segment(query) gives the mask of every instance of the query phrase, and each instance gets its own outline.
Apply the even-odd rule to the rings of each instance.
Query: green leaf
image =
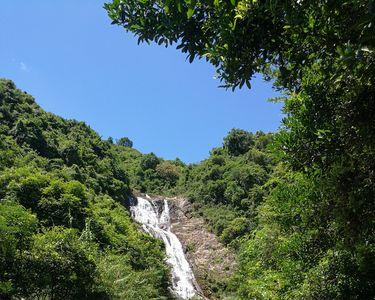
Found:
[[[309,17],[309,27],[312,28],[314,27],[315,21],[313,16],[311,14]]]
[[[249,88],[247,89],[251,89],[251,85],[250,80],[246,80],[246,86]]]
[[[190,54],[189,58],[189,62],[192,63],[195,57],[195,54]]]
[[[193,16],[194,12],[194,8],[189,8],[188,7],[187,16],[189,19]]]

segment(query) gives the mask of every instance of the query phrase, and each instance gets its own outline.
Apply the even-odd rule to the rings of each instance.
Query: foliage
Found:
[[[203,216],[216,234],[221,238],[224,243],[228,244],[251,230],[256,224],[257,207],[261,201],[263,196],[267,191],[265,184],[270,176],[275,164],[273,159],[266,147],[272,139],[272,135],[259,132],[252,134],[242,130],[232,129],[223,140],[223,147],[212,150],[209,158],[199,164],[190,166],[185,171],[184,178],[178,183],[185,189],[185,193],[194,204],[195,209]]]
[[[266,79],[273,79],[275,87],[285,92],[283,129],[275,136],[274,149],[280,163],[266,185],[272,193],[260,193],[258,211],[250,218],[257,220],[252,232],[240,237],[240,271],[233,284],[241,299],[374,299],[374,233],[373,229],[374,211],[375,138],[374,107],[375,66],[374,59],[375,39],[374,24],[375,18],[374,1],[324,1],[299,1],[207,0],[149,1],[115,0],[105,6],[113,22],[134,33],[142,43],[152,41],[168,46],[174,43],[193,61],[195,57],[204,58],[215,66],[225,87],[250,86],[250,80],[256,72],[261,72]],[[226,158],[220,157],[213,160],[218,164],[204,162],[198,168],[204,174],[192,176],[192,200],[204,203],[229,207],[230,214],[242,207],[238,200],[248,193],[251,186],[242,187],[241,182],[225,175]],[[232,156],[241,154],[242,134],[238,132],[227,141],[234,141]],[[234,218],[224,226],[242,234],[242,229]],[[250,169],[246,174],[259,174]]]
[[[257,72],[262,71],[267,77],[276,75],[282,85],[291,88],[298,88],[302,75],[301,68],[313,65],[317,60],[330,61],[337,56],[339,51],[356,51],[362,49],[374,50],[374,28],[371,24],[374,20],[374,6],[373,1],[350,0],[346,1],[321,1],[270,0],[264,1],[242,0],[178,0],[174,1],[162,0],[139,1],[135,0],[114,0],[104,5],[113,24],[119,25],[138,36],[139,42],[153,42],[167,46],[177,43],[177,48],[188,55],[190,63],[197,57],[204,58],[216,67],[219,78],[224,81],[224,85],[228,87],[242,86],[246,83],[250,88],[250,79]]]
[[[9,294],[14,288],[14,283],[20,281],[19,269],[21,258],[19,254],[19,250],[25,250],[29,248],[33,234],[36,233],[37,227],[37,220],[36,216],[27,211],[24,207],[16,203],[8,201],[2,201],[0,204],[0,279],[0,294],[3,295]]]
[[[136,169],[121,158],[135,154],[137,167],[142,155],[133,149],[101,140],[99,136],[85,124],[72,120],[65,120],[42,110],[29,95],[17,89],[11,81],[0,79],[0,298],[93,299],[168,299],[169,271],[164,262],[164,249],[162,243],[139,231],[133,223],[125,206],[131,194],[130,177],[136,176]]]
[[[117,145],[131,148],[133,147],[133,142],[127,137],[123,137],[119,139],[118,139],[116,143]]]
[[[36,295],[41,296],[50,297],[54,299],[62,299],[67,298],[71,299],[78,298],[84,299],[97,297],[95,290],[95,284],[96,268],[94,255],[96,251],[95,245],[80,239],[75,229],[55,226],[49,230],[34,235],[30,251],[24,258],[24,267],[27,271],[23,276],[22,282],[17,282],[19,295],[32,296]]]
[[[251,147],[254,143],[252,134],[243,130],[237,129],[232,129],[224,139],[224,142],[223,147],[227,150],[228,154],[235,156],[237,156],[246,153]]]
[[[146,171],[152,169],[150,170],[155,170],[157,165],[160,163],[160,160],[153,152],[142,157],[140,165],[142,171]]]
[[[341,216],[341,212],[334,209],[335,198],[326,198],[326,193],[332,193],[332,186],[325,186],[324,181],[317,176],[312,179],[303,174],[288,172],[284,175],[279,177],[277,185],[261,206],[259,214],[260,224],[255,233],[254,237],[244,244],[240,256],[240,270],[235,279],[239,294],[244,299],[252,298],[283,299],[304,299],[308,298],[331,299],[371,299],[373,294],[373,284],[371,276],[375,266],[373,260],[373,247],[369,240],[358,241],[350,247],[345,240],[345,227],[337,222],[337,218]]]

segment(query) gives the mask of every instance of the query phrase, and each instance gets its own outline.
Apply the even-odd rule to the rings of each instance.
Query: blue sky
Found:
[[[280,111],[281,105],[267,102],[267,99],[276,95],[270,84],[258,79],[253,80],[253,90],[227,91],[218,87],[219,82],[213,78],[215,74],[214,68],[203,60],[189,64],[184,55],[173,47],[167,48],[154,45],[137,45],[136,38],[119,27],[113,26],[102,7],[104,2],[95,0],[63,0],[58,1],[42,0],[3,0],[0,12],[0,77],[10,78],[22,89],[33,95],[43,108],[60,116],[84,121],[105,138],[109,136],[116,138],[127,136],[134,142],[134,147],[145,153],[151,152],[168,159],[179,157],[186,162],[196,162],[207,157],[209,150],[220,145],[227,132],[234,127],[249,130],[275,131],[279,126],[282,115]]]

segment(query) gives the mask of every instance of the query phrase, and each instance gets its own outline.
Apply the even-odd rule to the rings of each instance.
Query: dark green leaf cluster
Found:
[[[254,134],[238,129],[232,129],[224,139],[223,147],[213,149],[208,159],[196,165],[192,165],[186,168],[183,179],[179,182],[185,189],[185,193],[194,204],[195,209],[205,218],[213,230],[222,240],[226,244],[235,243],[237,238],[249,233],[255,226],[256,222],[257,208],[267,191],[265,184],[269,179],[275,164],[267,148],[272,139],[272,134],[266,134],[260,131]]]
[[[178,184],[182,177],[182,174],[185,167],[184,163],[180,160],[178,158],[174,160],[164,160],[158,157],[154,153],[144,154],[144,155],[135,150],[131,149],[124,151],[120,149],[116,149],[120,159],[119,164],[126,172],[128,176],[130,185],[134,192],[146,193],[157,195],[172,195],[178,193],[179,184]]]
[[[126,137],[121,137],[123,138],[118,139],[116,143],[117,145],[131,148],[133,147],[133,143],[130,139]]]

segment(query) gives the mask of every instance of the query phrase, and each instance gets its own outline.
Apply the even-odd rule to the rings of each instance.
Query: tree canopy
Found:
[[[374,4],[372,0],[366,1],[355,0],[345,1],[339,0],[327,1],[267,0],[263,1],[245,0],[178,0],[174,1],[162,0],[114,0],[104,5],[113,23],[121,26],[135,34],[140,42],[153,42],[167,46],[174,44],[183,52],[188,54],[190,63],[196,58],[204,58],[216,67],[218,76],[226,87],[242,86],[246,83],[250,87],[250,80],[256,72],[262,72],[267,77],[276,77],[280,86],[295,89],[299,88],[303,74],[302,69],[313,65],[318,61],[323,62],[325,68],[330,68],[335,59],[346,56],[364,60],[374,49],[375,44],[374,17]]]
[[[133,142],[127,137],[123,137],[119,139],[116,142],[116,144],[122,146],[132,148],[133,146]]]

